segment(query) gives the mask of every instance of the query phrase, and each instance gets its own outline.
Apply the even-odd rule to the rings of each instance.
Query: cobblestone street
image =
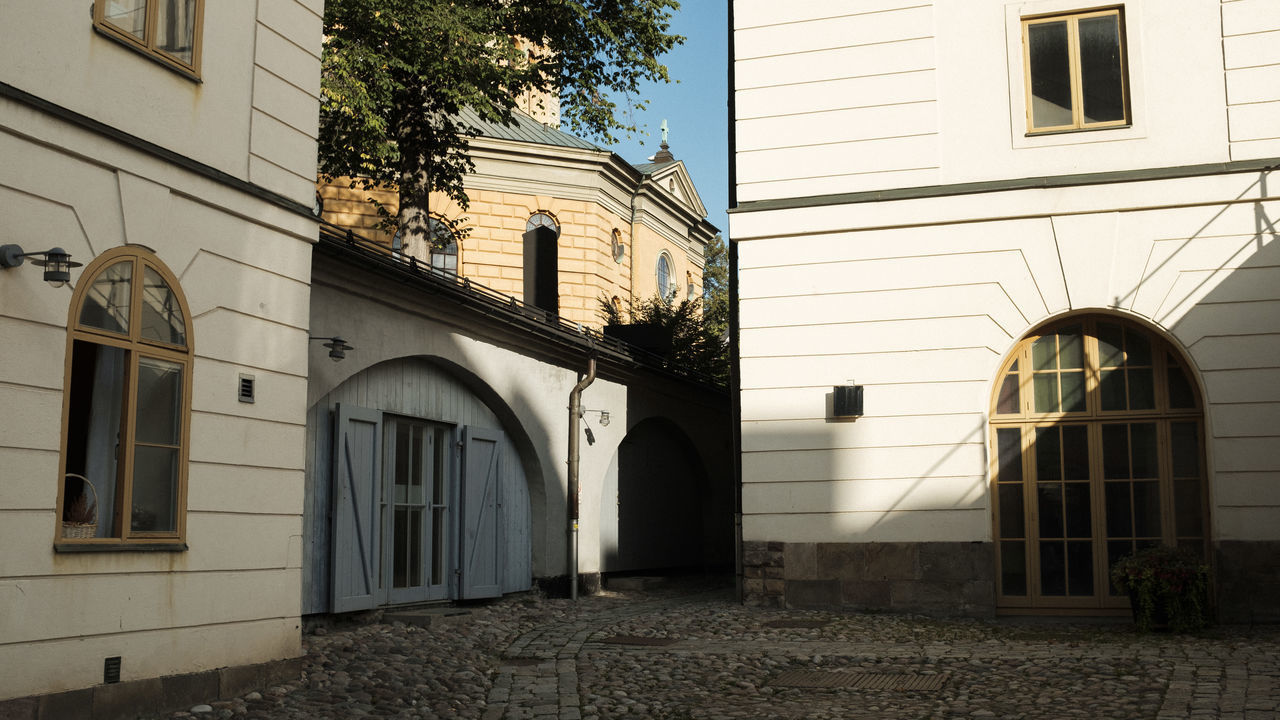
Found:
[[[644,590],[616,591],[572,601],[524,595],[469,608],[468,614],[437,619],[426,627],[392,623],[319,630],[304,639],[308,655],[304,677],[297,683],[167,716],[278,719],[373,717],[586,719],[591,718],[1224,718],[1238,720],[1275,719],[1280,701],[1280,628],[1219,627],[1197,636],[1135,635],[1127,623],[1069,624],[1058,622],[939,620],[909,616],[747,608],[734,603],[727,587],[686,582]]]

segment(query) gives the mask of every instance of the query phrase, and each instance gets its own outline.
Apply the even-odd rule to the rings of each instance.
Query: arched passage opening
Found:
[[[1175,544],[1207,558],[1208,522],[1203,406],[1189,363],[1172,344],[1145,326],[1115,316],[1089,315],[1059,320],[1034,331],[1018,343],[1002,368],[990,406],[991,488],[997,567],[997,602],[1000,610],[1120,612],[1129,600],[1110,584],[1109,569],[1117,560],[1147,546]]]
[[[368,366],[325,394],[309,409],[307,425],[307,498],[304,519],[304,613],[339,612],[436,599],[487,597],[531,587],[535,505],[540,507],[542,480],[530,439],[514,413],[480,377],[442,358],[404,357]]]
[[[715,505],[705,468],[691,440],[675,423],[666,418],[652,417],[641,421],[631,428],[618,447],[604,484],[601,513],[603,569],[606,573],[703,567],[716,559],[715,534],[708,520],[708,509]]]

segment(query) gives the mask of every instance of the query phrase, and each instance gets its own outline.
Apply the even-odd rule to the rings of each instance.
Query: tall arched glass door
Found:
[[[1113,317],[1094,316],[1058,322],[1023,339],[1005,363],[991,409],[992,491],[997,552],[999,605],[1004,608],[1095,609],[1124,608],[1128,600],[1111,586],[1107,572],[1113,563],[1136,550],[1157,544],[1178,545],[1204,556],[1208,534],[1202,404],[1179,353],[1159,337],[1136,324]]]

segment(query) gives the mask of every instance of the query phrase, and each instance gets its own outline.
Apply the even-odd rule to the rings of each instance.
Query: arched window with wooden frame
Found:
[[[192,353],[188,307],[174,275],[151,253],[137,246],[125,246],[104,252],[87,267],[72,298],[69,326],[57,540],[61,549],[93,545],[174,545],[185,537],[186,484],[189,441]]]
[[[1188,548],[1204,558],[1209,534],[1204,443],[1203,405],[1182,354],[1154,332],[1120,317],[1097,315],[1058,321],[1024,338],[1005,361],[990,408],[993,529],[996,540],[998,606],[1004,610],[1123,611],[1129,601],[1110,584],[1109,569],[1119,559],[1145,547],[1163,544]]]

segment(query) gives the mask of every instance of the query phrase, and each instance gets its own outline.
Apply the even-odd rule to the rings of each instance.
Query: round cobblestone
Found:
[[[1012,718],[1017,719],[1218,717],[1233,720],[1274,719],[1280,697],[1280,629],[1227,627],[1192,636],[1136,635],[1126,623],[941,620],[915,616],[751,608],[733,602],[727,589],[704,580],[580,598],[577,603],[527,594],[469,607],[469,614],[422,627],[385,623],[317,629],[305,637],[305,669],[301,679],[238,698],[208,702],[215,717],[282,720],[361,717],[396,718],[557,718],[561,720],[641,718],[716,720],[723,718]],[[855,683],[887,676],[941,683],[933,689],[860,689]],[[795,687],[783,680],[797,673],[835,687]],[[669,644],[640,644],[647,638],[674,640]],[[188,709],[164,717],[192,717]]]

